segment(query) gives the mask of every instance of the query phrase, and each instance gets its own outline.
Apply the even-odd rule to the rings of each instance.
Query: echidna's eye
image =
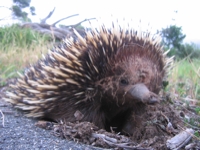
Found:
[[[121,79],[120,82],[121,85],[128,85],[129,84],[127,79]]]

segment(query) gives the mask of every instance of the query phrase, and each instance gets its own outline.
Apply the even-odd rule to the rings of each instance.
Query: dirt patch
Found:
[[[37,123],[37,127],[38,126],[42,128],[49,129],[53,130],[54,135],[60,137],[79,142],[89,145],[105,148],[115,148],[119,149],[123,148],[138,149],[167,149],[166,144],[167,139],[172,137],[181,131],[184,127],[183,121],[179,118],[179,113],[174,111],[175,109],[173,105],[169,104],[170,103],[166,101],[156,105],[149,105],[141,116],[136,116],[134,124],[135,124],[134,128],[134,132],[132,136],[127,135],[129,134],[123,135],[119,133],[116,133],[111,129],[112,132],[108,132],[102,129],[100,129],[93,124],[88,122],[78,122],[74,123],[66,122],[55,123],[42,121]]]

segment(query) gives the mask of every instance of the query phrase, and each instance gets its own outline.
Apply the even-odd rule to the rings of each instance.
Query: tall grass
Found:
[[[17,76],[16,70],[17,71],[19,71],[23,69],[27,65],[36,61],[40,58],[42,53],[46,53],[48,49],[48,47],[51,47],[51,44],[49,43],[50,37],[43,35],[42,35],[27,28],[23,29],[17,25],[12,25],[14,26],[6,27],[1,27],[0,30],[0,86],[4,85],[7,79],[13,77]]]
[[[37,45],[42,45],[47,42],[50,38],[49,36],[43,35],[40,34],[28,28],[24,28],[22,29],[19,25],[15,24],[11,26],[0,27],[0,50],[3,51],[1,50],[7,51],[11,49],[16,47],[17,48],[29,48],[30,46]]]
[[[175,96],[179,98],[181,97],[185,98],[185,97],[193,99],[199,99],[200,101],[200,60],[196,59],[192,59],[186,58],[187,59],[183,59],[174,63],[174,67],[169,78],[169,84],[168,89],[172,94],[177,95]]]

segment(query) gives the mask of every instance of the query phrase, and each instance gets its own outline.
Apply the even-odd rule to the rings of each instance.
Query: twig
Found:
[[[195,138],[200,141],[200,138],[195,135],[190,133],[191,132],[187,132],[194,138]],[[183,132],[184,130],[184,128],[179,125],[178,126]]]
[[[76,27],[82,23],[86,21],[88,21],[96,19],[97,18],[88,18],[90,19],[85,19],[74,25],[71,25],[71,27],[75,28]]]
[[[136,146],[133,146],[133,142],[118,143],[120,142],[116,139],[114,138],[112,138],[103,134],[92,133],[92,137],[96,138],[100,138],[101,139],[105,142],[110,146],[115,146],[116,148],[116,146],[121,148],[125,148],[135,150],[142,150],[140,149],[145,150],[151,150],[148,148],[144,148]]]
[[[193,69],[199,78],[200,78],[200,74],[196,71],[196,67],[194,66],[194,62],[193,64],[190,58],[189,60],[190,64],[191,64]]]
[[[94,133],[93,132],[92,137],[104,139],[107,141],[109,141],[113,143],[117,143],[117,139],[109,137],[103,134],[98,134]]]
[[[41,20],[41,23],[46,23],[46,20],[51,17],[55,10],[55,6],[54,9],[51,11],[50,12],[48,15],[48,16]]]
[[[53,27],[58,23],[63,20],[76,16],[80,15],[79,14],[76,14],[69,16],[61,19],[52,24],[51,26],[53,26]]]
[[[4,121],[4,115],[2,111],[0,109],[0,112],[2,116],[2,122],[3,128],[5,126]]]
[[[69,28],[70,27],[75,28],[82,23],[86,21],[89,21],[97,18],[88,18],[90,19],[85,19],[76,24],[72,25],[68,25],[64,26],[66,25],[59,26],[62,28]]]
[[[169,118],[162,112],[160,112],[161,114],[167,121],[169,124]]]
[[[196,130],[200,130],[200,128],[197,127],[190,124],[185,121],[181,121],[186,124],[192,128]]]
[[[108,144],[108,145],[118,147],[125,149],[138,150],[152,150],[152,148],[144,148],[136,146],[133,146],[129,145],[131,146],[127,145],[130,143],[113,143],[109,141],[108,141],[105,139],[102,140]]]
[[[0,8],[3,7],[1,8],[5,8],[11,10],[13,10],[11,8],[4,6],[0,6]]]
[[[0,104],[0,107],[6,107],[8,105],[4,104]]]

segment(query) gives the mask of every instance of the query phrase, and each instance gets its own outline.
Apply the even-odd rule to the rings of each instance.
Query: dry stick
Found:
[[[74,28],[77,27],[79,25],[84,22],[96,19],[97,18],[88,18],[90,19],[85,19],[81,21],[74,25],[70,25]]]
[[[75,28],[82,23],[87,21],[90,22],[88,21],[93,20],[97,18],[87,18],[89,19],[85,19],[81,21],[76,24],[72,25],[64,25],[63,28],[69,28],[70,27]]]
[[[196,130],[200,130],[200,128],[199,128],[188,123],[182,120],[181,121],[191,127]],[[191,114],[192,112],[181,105],[179,104],[175,104],[180,107],[186,111]]]
[[[0,21],[9,19],[10,18],[12,17],[9,15],[6,17],[0,18]],[[0,6],[1,9],[1,7],[3,8],[10,9],[8,10],[12,11],[12,9],[8,7],[2,6]]]
[[[102,140],[105,142],[110,146],[117,146],[121,148],[128,148],[134,150],[139,150],[137,147],[133,146],[128,146],[128,143],[113,143],[105,139]],[[145,148],[145,150],[146,150],[146,149]],[[148,150],[148,149],[147,148],[147,150]]]
[[[50,26],[53,26],[53,28],[56,24],[63,20],[76,16],[80,15],[78,14],[73,14],[75,15],[68,16],[57,21]]]
[[[200,74],[196,71],[196,68],[190,59],[189,60],[190,64],[191,64],[193,69],[199,78],[200,78]]]
[[[167,121],[169,124],[169,118],[162,112],[160,112],[161,114]]]
[[[195,135],[188,132],[186,133],[190,134],[193,138],[195,138],[200,141],[200,138]],[[182,128],[179,124],[178,126],[181,130],[187,132],[183,129],[185,128]]]
[[[100,138],[101,139],[105,142],[110,146],[117,146],[123,148],[129,148],[127,149],[131,148],[130,149],[138,150],[141,148],[137,146],[132,146],[129,144],[134,144],[132,142],[118,143],[118,140],[114,138],[112,138],[103,134],[92,133],[92,137],[96,138]],[[145,149],[145,150],[149,150],[147,149],[149,148]]]
[[[117,139],[113,138],[110,137],[103,134],[100,134],[94,133],[93,132],[92,137],[104,139],[107,141],[109,141],[113,143],[117,143]]]
[[[168,117],[162,112],[160,112],[163,117],[167,120],[167,126],[165,127],[165,131],[169,133],[174,132],[174,133],[177,132],[174,128]]]
[[[2,122],[3,128],[5,124],[4,123],[4,115],[2,111],[0,109],[0,112],[2,116]]]
[[[200,128],[199,128],[188,123],[184,121],[181,121],[186,124],[192,128],[196,130],[200,130]]]
[[[46,20],[51,17],[55,10],[55,6],[54,9],[51,11],[50,12],[47,16],[48,17],[46,17],[40,21],[42,22],[40,23],[46,23]]]
[[[6,107],[8,105],[4,104],[0,104],[0,107]]]

